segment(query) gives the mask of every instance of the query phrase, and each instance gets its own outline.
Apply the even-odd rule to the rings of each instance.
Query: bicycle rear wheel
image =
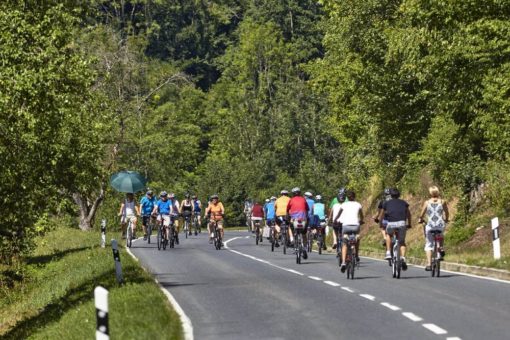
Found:
[[[189,226],[189,222],[185,221],[184,229],[185,235],[186,240],[188,238]]]
[[[258,245],[260,236],[260,232],[259,227],[256,227],[256,231],[255,235],[256,239],[256,245]]]
[[[169,248],[174,248],[175,244],[175,232],[173,228],[173,226],[170,230],[170,237],[169,244]]]
[[[162,244],[162,228],[160,228],[162,227],[158,228],[157,237],[157,246],[158,250],[161,250]]]
[[[130,224],[128,226],[126,236],[126,245],[129,249],[130,248],[132,244],[132,240],[133,234],[132,230],[131,221]]]
[[[150,222],[149,222],[147,226],[147,239],[149,245],[151,242],[152,225]]]

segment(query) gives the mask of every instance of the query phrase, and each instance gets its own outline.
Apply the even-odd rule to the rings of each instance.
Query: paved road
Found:
[[[271,253],[267,241],[256,247],[254,239],[245,232],[227,232],[225,236],[227,248],[217,251],[207,241],[207,235],[203,234],[186,239],[181,236],[181,244],[174,249],[161,251],[139,239],[133,245],[132,251],[142,263],[175,298],[193,323],[195,339],[402,339],[510,339],[510,283],[488,280],[445,272],[441,278],[433,278],[421,268],[410,266],[399,281],[391,277],[391,269],[386,262],[363,258],[360,270],[356,272],[357,280],[348,280],[340,272],[333,255],[312,254],[298,266],[293,255],[283,255],[281,248]]]

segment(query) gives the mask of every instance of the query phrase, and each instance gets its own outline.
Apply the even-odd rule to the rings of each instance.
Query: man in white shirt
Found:
[[[347,191],[347,200],[334,210],[339,210],[333,212],[334,216],[333,221],[341,223],[342,227],[342,234],[354,233],[358,234],[360,230],[360,225],[364,223],[363,220],[363,214],[362,207],[360,203],[355,201],[355,193],[352,191]],[[347,247],[346,242],[343,242],[342,247],[342,260],[341,271],[345,273],[346,265],[345,261],[347,252]],[[356,245],[356,256],[358,257],[360,243],[358,238]]]

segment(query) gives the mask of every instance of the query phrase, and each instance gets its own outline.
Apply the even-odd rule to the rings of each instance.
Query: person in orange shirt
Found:
[[[210,223],[207,224],[208,231],[209,235],[209,243],[212,243],[212,239],[211,235],[212,231],[212,223],[217,222],[217,226],[220,232],[222,240],[224,238],[223,221],[224,212],[225,212],[223,204],[219,200],[219,196],[215,194],[211,196],[211,201],[205,211],[205,215],[208,216]]]
[[[288,226],[287,215],[287,207],[290,200],[289,193],[287,190],[282,190],[280,193],[281,196],[275,201],[275,209],[276,223],[278,227],[276,230],[279,234],[280,230],[281,223],[285,221]],[[290,229],[292,228],[287,228],[287,232],[288,234],[287,239],[293,241],[293,236]]]

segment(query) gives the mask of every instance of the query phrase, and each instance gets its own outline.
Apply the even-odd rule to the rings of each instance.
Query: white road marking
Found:
[[[461,338],[457,337],[447,337],[446,340],[463,340]]]
[[[394,311],[397,311],[401,309],[400,307],[396,306],[386,302],[382,302],[381,305],[386,307]]]
[[[350,289],[352,288],[347,287],[343,287],[340,289],[342,289],[348,292],[353,293],[354,293],[354,290]]]
[[[286,271],[302,276],[304,276],[304,274],[295,270],[291,269],[285,269]]]
[[[403,312],[402,315],[411,320],[415,322],[418,322],[423,320],[422,318],[418,316],[413,313],[409,312]]]
[[[438,335],[448,334],[447,333],[447,331],[441,328],[434,324],[429,323],[427,324],[423,324],[423,328],[424,327],[429,330]]]
[[[340,284],[332,281],[323,281],[324,283],[329,285],[332,286],[336,287],[341,286]]]
[[[360,294],[360,296],[371,301],[375,301],[375,297],[371,295],[367,294]]]
[[[308,276],[309,279],[310,277],[310,279],[318,281],[322,281],[322,279],[318,277],[312,276]]]
[[[251,236],[246,236],[245,239],[249,239],[250,237]]]

